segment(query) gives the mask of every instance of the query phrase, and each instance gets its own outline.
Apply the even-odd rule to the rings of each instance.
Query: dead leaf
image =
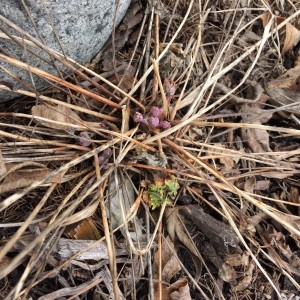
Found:
[[[270,184],[271,184],[270,180],[259,180],[257,181],[256,182],[254,188],[254,190],[259,191],[264,191],[269,189],[270,188]]]
[[[64,123],[68,123],[69,125],[56,124],[51,122],[46,121],[38,120],[38,122],[47,127],[55,129],[62,129],[66,130],[74,125],[83,125],[84,121],[73,111],[67,107],[60,105],[53,107],[48,106],[44,105],[37,105],[32,107],[31,111],[32,115],[44,118],[50,119],[50,120]]]
[[[162,257],[161,261],[162,269],[162,280],[167,283],[170,283],[171,279],[181,270],[181,266],[178,261],[178,259],[175,255],[175,250],[174,245],[170,238],[171,237],[168,237],[162,241],[161,253]],[[154,256],[153,270],[154,278],[158,280],[159,264],[159,255],[158,251],[157,251]]]
[[[226,173],[232,171],[233,168],[236,163],[238,163],[239,159],[240,159],[238,156],[234,157],[230,155],[229,157],[228,152],[225,146],[219,143],[216,143],[215,146],[219,148],[215,150],[218,154],[221,153],[222,155],[219,159],[221,164],[222,164],[226,167],[222,170],[223,174],[225,171]]]
[[[274,171],[265,171],[260,173],[260,175],[266,177],[266,178],[283,179],[293,176],[295,174],[297,174],[297,170],[278,170],[276,173],[274,169]]]
[[[181,222],[179,216],[179,208],[167,208],[166,211],[165,215],[167,220],[167,229],[169,234],[172,241],[175,241],[176,236],[182,243],[193,255],[198,256],[198,250],[195,246],[193,242],[189,239]]]
[[[227,156],[222,156],[221,158],[220,156],[220,161],[225,167],[226,172],[231,171],[233,169],[234,165],[234,161],[231,157]]]
[[[236,285],[232,287],[232,291],[235,292],[240,292],[245,290],[251,283],[253,277],[254,263],[251,263],[249,267],[244,274],[245,275],[241,281]]]
[[[228,255],[225,260],[226,264],[230,266],[235,267],[242,266],[247,267],[249,263],[249,254],[245,253],[241,254],[237,253]]]
[[[193,242],[187,233],[187,230],[184,224],[186,221],[184,216],[179,214],[179,208],[167,208],[165,214],[167,226],[168,233],[172,241],[174,242],[179,240],[189,251],[191,254],[194,265],[196,269],[196,273],[195,278],[197,281],[200,277],[200,271],[202,266],[201,261],[198,250]],[[219,267],[223,261],[219,258],[217,254],[214,258],[214,264],[215,262]]]
[[[107,210],[108,215],[111,215],[111,220],[110,220],[113,229],[123,224],[125,220],[124,221],[123,214],[125,218],[130,211],[131,207],[135,205],[135,199],[136,199],[133,185],[129,179],[122,180],[118,175],[117,179],[119,184],[116,188],[116,183],[113,177],[110,182],[110,189],[112,193],[110,197],[110,210],[108,205]],[[127,227],[129,231],[130,235],[133,240],[136,240],[143,237],[143,220],[136,217],[131,221],[127,223]],[[124,235],[126,229],[122,225],[121,231]]]
[[[189,285],[188,284],[188,280],[185,278],[181,278],[183,279],[180,279],[174,283],[169,287],[170,297],[171,300],[192,300],[190,293]]]
[[[246,142],[251,150],[256,153],[272,152],[269,145],[269,135],[266,129],[250,128],[242,127],[241,132],[242,140]],[[261,125],[266,122],[272,117],[272,113],[264,111],[260,108],[261,103],[257,102],[251,104],[243,104],[240,109],[240,113],[242,114],[242,122],[247,123]]]
[[[256,179],[255,175],[254,177],[250,177],[246,179],[244,185],[243,184],[243,189],[247,192],[252,193],[255,191],[264,191],[269,189],[271,182],[268,180],[256,180]],[[264,172],[260,175],[264,176]]]
[[[299,41],[299,37],[300,33],[298,29],[293,26],[290,22],[287,22],[285,26],[283,27],[285,30],[285,37],[284,44],[282,50],[282,54],[283,54],[292,49],[296,46]],[[264,27],[267,25],[272,15],[268,12],[261,15],[261,19]],[[276,18],[276,25],[278,25],[285,21],[285,18],[278,16]]]
[[[274,214],[282,221],[281,225],[285,227],[289,232],[290,230],[289,228],[285,226],[285,223],[290,224],[288,225],[292,226],[299,231],[300,231],[300,217],[291,214],[287,214],[274,209],[272,212]]]
[[[181,208],[168,208],[165,213],[168,233],[173,241],[177,239],[189,250],[193,257],[196,268],[199,268],[199,263],[201,260],[198,250],[188,234],[185,225],[189,222],[196,226],[205,237],[205,241],[202,241],[201,255],[212,263],[217,269],[221,269],[223,264],[222,256],[228,255],[229,245],[239,251],[240,249],[238,245],[238,238],[228,225],[217,220],[204,212],[201,208],[194,205],[187,205]],[[230,281],[234,276],[234,270],[229,270],[231,266],[225,267],[223,275],[226,280],[229,280],[228,274],[230,273]]]
[[[293,68],[288,70],[283,74],[276,79],[271,81],[267,83],[267,88],[270,90],[277,89],[275,88],[291,89],[295,91],[300,91],[299,81],[300,73],[300,66],[297,66]]]
[[[101,236],[95,224],[91,218],[88,218],[84,220],[74,228],[70,229],[66,234],[69,238],[79,240],[100,240]]]
[[[295,66],[297,67],[292,68],[276,79],[271,81],[266,84],[266,91],[270,97],[271,103],[276,107],[284,108],[283,112],[288,112],[300,116],[299,107],[300,109],[300,66]]]
[[[223,281],[231,283],[235,281],[237,277],[236,271],[235,271],[233,267],[225,263],[223,263],[222,266],[219,271],[219,275],[220,277]]]
[[[13,164],[9,164],[7,165],[8,171],[8,173],[0,186],[0,194],[1,194],[12,191],[17,189],[26,187],[38,180],[40,180],[48,175],[51,171],[51,170],[43,166],[35,168],[29,169],[18,169],[14,171],[9,173],[9,169],[12,168],[18,168]],[[60,183],[61,181],[61,177],[59,176],[53,176],[46,182],[49,183]]]
[[[246,192],[253,193],[255,184],[256,183],[256,179],[254,175],[253,177],[247,178],[244,185],[244,189]]]
[[[246,271],[243,275],[243,279],[239,282],[241,283],[236,284],[237,278],[237,273],[234,267],[241,267],[245,270],[249,265],[249,253],[245,252],[241,254],[237,253],[226,256],[225,261],[220,270],[219,273],[220,278],[226,282],[227,282],[231,283],[232,287],[237,287],[237,289],[241,289],[246,286],[250,285],[249,278],[247,277],[247,273]],[[250,281],[251,281],[253,268],[250,266],[248,269],[251,275]]]
[[[174,245],[169,236],[167,238],[162,240],[161,255],[161,261],[159,255],[159,250],[154,254],[153,271],[153,276],[154,280],[159,280],[159,268],[160,262],[162,269],[162,281],[165,283],[170,283],[171,279],[181,270],[181,266],[179,263],[178,259],[175,255],[175,250]],[[155,299],[158,299],[159,296],[158,283],[154,287]],[[168,294],[167,290],[168,290],[164,283],[162,287],[164,293]]]

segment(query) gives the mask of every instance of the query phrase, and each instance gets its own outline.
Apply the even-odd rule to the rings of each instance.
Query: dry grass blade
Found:
[[[0,16],[0,40],[12,43],[36,57],[41,50],[48,58],[46,63],[58,66],[54,75],[6,53],[0,52],[1,72],[6,72],[16,84],[0,79],[0,93],[14,93],[22,97],[6,104],[0,103],[0,236],[0,289],[4,299],[110,298],[117,299],[245,299],[286,299],[299,291],[300,210],[300,165],[298,105],[299,24],[295,1],[263,3],[236,1],[193,1],[177,0],[147,1],[134,0],[125,18],[90,65],[83,65],[62,53],[51,49],[3,16]],[[9,65],[29,72],[33,80],[30,85],[8,69]],[[44,90],[35,89],[36,76],[50,85]],[[33,21],[34,17],[28,5],[27,12]]]

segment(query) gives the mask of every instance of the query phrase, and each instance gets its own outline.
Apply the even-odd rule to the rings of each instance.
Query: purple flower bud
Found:
[[[81,146],[87,147],[91,145],[91,139],[87,131],[82,131],[79,135],[80,137],[79,142]]]
[[[149,117],[148,120],[149,127],[150,126],[153,128],[157,128],[159,125],[159,119],[156,117]]]
[[[174,95],[176,90],[176,84],[173,82],[169,82],[168,78],[167,80],[166,78],[164,82],[165,83],[166,89],[166,95],[167,101],[170,101]]]
[[[107,164],[107,160],[103,165],[104,166],[102,166],[104,170],[107,170],[109,167],[108,162]]]
[[[160,128],[165,129],[169,128],[171,125],[169,121],[165,120],[164,120],[160,122],[159,125]]]
[[[111,149],[110,148],[106,148],[108,149],[105,149],[102,153],[105,158],[106,158],[110,157],[111,153]]]
[[[142,114],[138,112],[135,112],[135,113],[133,117],[134,122],[140,123],[144,123],[144,118]]]
[[[99,165],[102,165],[104,163],[106,159],[103,155],[99,155],[98,157],[99,163]]]
[[[154,117],[160,118],[163,113],[163,108],[160,108],[156,106],[153,106],[150,111],[151,116]]]

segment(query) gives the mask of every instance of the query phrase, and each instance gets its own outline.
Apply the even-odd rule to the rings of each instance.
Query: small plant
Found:
[[[176,178],[173,175],[171,178],[164,181],[164,184],[159,183],[151,184],[148,191],[150,199],[150,204],[152,209],[162,206],[164,202],[165,203],[169,206],[172,202],[171,200],[175,197],[179,188],[179,185]]]
[[[135,112],[133,116],[133,118],[134,122],[143,124],[147,126],[151,129],[154,129],[159,128],[162,130],[168,129],[171,125],[170,121],[164,119],[164,111],[163,107],[153,106],[152,106],[148,112],[144,115],[139,112]],[[175,83],[171,81],[171,82],[167,79],[165,79],[164,84],[166,92],[166,98],[168,102],[170,102],[172,98],[173,98],[176,90],[176,85]]]
[[[155,106],[153,106],[150,111],[150,115],[145,117],[141,113],[137,112],[134,113],[133,120],[137,123],[141,123],[146,125],[153,129],[157,128],[166,129],[170,127],[171,125],[169,121],[164,119],[162,119],[163,115],[163,109]]]

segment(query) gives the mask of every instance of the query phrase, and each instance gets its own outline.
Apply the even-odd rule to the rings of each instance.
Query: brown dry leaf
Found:
[[[189,285],[188,284],[188,280],[185,278],[181,278],[183,279],[180,279],[174,283],[169,287],[170,299],[173,300],[192,300],[190,293]]]
[[[51,171],[51,170],[45,167],[39,167],[41,168],[25,169],[20,169],[12,172],[7,175],[4,180],[0,186],[0,194],[1,194],[12,191],[19,188],[23,188],[28,186],[35,182],[35,181],[40,180],[48,175]],[[55,183],[60,183],[61,181],[60,175],[55,177],[51,177],[48,181],[48,182]],[[7,165],[8,169],[12,168],[12,165],[9,164]]]
[[[167,229],[169,234],[172,241],[174,241],[176,237],[180,240],[185,247],[194,255],[197,257],[198,255],[198,251],[194,244],[189,238],[186,233],[179,216],[179,208],[171,208],[167,209],[165,214],[167,221]]]
[[[223,171],[225,172],[229,172],[233,169],[235,164],[238,163],[239,159],[240,159],[238,156],[234,157],[233,156],[229,156],[225,146],[219,143],[216,143],[215,146],[220,147],[215,151],[222,154],[219,159],[221,164],[223,164],[225,167]],[[220,149],[221,148],[223,149]]]
[[[225,260],[226,264],[233,267],[237,267],[242,265],[243,266],[248,266],[249,262],[249,254],[245,253],[241,254],[237,253],[228,255]]]
[[[101,236],[96,226],[91,218],[86,218],[88,219],[84,220],[74,228],[70,229],[66,234],[69,238],[79,240],[100,240]]]
[[[256,182],[254,188],[254,190],[259,191],[264,191],[269,189],[270,188],[270,184],[271,184],[270,180],[259,180],[257,181]]]
[[[253,193],[255,184],[256,183],[256,179],[253,175],[253,177],[251,177],[247,179],[246,180],[244,184],[244,189],[246,192]]]
[[[293,26],[289,21],[284,27],[285,29],[285,38],[284,45],[282,49],[282,54],[283,54],[292,49],[294,48],[299,41],[299,37],[300,33],[298,29]],[[268,12],[261,15],[261,19],[264,27],[266,26],[269,21],[272,15]],[[276,20],[277,25],[281,24],[286,19],[277,15]]]
[[[168,78],[171,73],[174,72],[174,69],[179,70],[183,67],[184,61],[183,56],[176,51],[176,53],[169,49],[168,50],[165,56],[161,59],[160,64],[160,70],[165,78]],[[175,49],[176,49],[176,47],[172,48]]]
[[[286,242],[286,236],[281,232],[276,230],[272,225],[268,225],[267,231],[261,231],[265,238],[265,244],[272,245],[268,249],[269,254],[276,263],[277,266],[286,270],[291,274],[298,276],[300,275],[299,269],[297,265],[297,258],[299,258],[297,252],[292,252],[289,245]],[[279,255],[277,248],[282,255]],[[286,260],[283,260],[285,256]]]
[[[244,273],[245,275],[241,281],[236,285],[232,287],[232,291],[235,292],[240,292],[245,290],[251,283],[253,276],[253,271],[255,266],[254,263],[251,263],[248,269]]]
[[[278,88],[280,88],[285,89],[285,88],[294,90],[299,92],[300,90],[299,82],[300,72],[300,66],[297,66],[293,68],[288,70],[283,74],[276,79],[271,81],[267,83],[267,88],[271,90]]]
[[[5,162],[4,162],[1,150],[0,151],[0,177],[5,174],[7,170],[6,169]]]
[[[241,130],[242,140],[248,143],[250,149],[255,153],[272,152],[269,145],[269,133],[264,129],[252,128],[248,128],[242,127]],[[261,103],[257,102],[251,104],[243,104],[240,109],[240,113],[242,114],[242,122],[247,123],[261,125],[266,122],[272,117],[271,113],[264,111],[260,108]]]
[[[260,173],[260,175],[266,177],[266,178],[283,179],[293,176],[293,175],[298,173],[297,170],[278,170],[276,173],[274,169],[274,171],[265,171]]]
[[[167,237],[166,240],[162,240],[162,254],[161,252],[162,258],[161,264],[162,266],[162,280],[167,283],[170,283],[171,279],[181,270],[181,266],[178,261],[177,257],[174,255],[175,251],[173,242],[171,241],[170,237]],[[154,278],[158,280],[159,264],[159,255],[158,251],[157,251],[154,256],[153,270]]]
[[[48,106],[44,105],[37,105],[32,107],[31,111],[32,115],[49,119],[55,121],[71,124],[69,125],[65,125],[57,124],[50,122],[38,120],[38,122],[47,127],[55,129],[62,129],[66,130],[74,125],[83,125],[84,121],[81,120],[81,119],[75,112],[68,108],[64,106],[60,105],[53,107]]]
[[[162,281],[168,283],[170,283],[171,279],[181,270],[181,266],[179,263],[178,258],[174,255],[175,251],[174,245],[170,238],[171,237],[168,237],[162,241],[161,253],[162,257],[160,263],[159,259],[159,251],[158,251],[154,254],[153,273],[153,278],[158,281],[159,275],[159,266],[161,262],[162,269]],[[158,284],[155,284],[154,291],[155,295],[155,299],[158,299],[159,295]],[[163,286],[163,293],[167,295],[168,295],[168,289],[164,284]]]
[[[227,172],[232,170],[234,166],[235,162],[234,164],[234,160],[231,157],[227,156],[222,156],[221,158],[220,156],[220,161],[225,167],[225,171],[227,171]]]
[[[237,276],[236,270],[233,268],[242,266],[243,268],[244,269],[249,266],[249,255],[246,251],[242,254],[231,254],[226,257],[225,262],[219,272],[219,275],[221,279],[227,282],[231,283],[232,286],[237,288],[242,290],[246,288],[250,283],[252,278],[252,273],[253,269],[251,266],[251,264],[249,268],[248,267],[249,273],[246,272],[243,274],[243,278],[240,283],[236,284]],[[251,277],[249,281],[249,275]]]
[[[243,187],[246,192],[252,193],[255,191],[264,191],[269,189],[271,182],[268,180],[256,180],[256,177],[248,177],[245,182]],[[263,177],[264,176],[263,174],[265,173],[262,173]]]
[[[296,66],[286,72],[275,80],[273,80],[266,84],[266,90],[271,99],[272,104],[277,107],[283,107],[289,105],[293,105],[293,107],[288,107],[283,110],[296,115],[299,116],[300,114],[299,110],[300,106],[300,66]]]
[[[188,249],[191,254],[194,265],[195,265],[196,271],[195,279],[198,280],[200,277],[200,272],[202,264],[201,263],[201,259],[199,256],[198,250],[193,242],[187,233],[187,230],[184,225],[185,220],[184,216],[180,215],[180,208],[168,208],[165,213],[165,216],[167,220],[167,227],[168,233],[170,237],[173,242],[178,240]],[[218,260],[218,264],[221,265],[220,259],[219,261],[217,256],[215,260]]]
[[[233,267],[227,264],[228,263],[223,263],[219,271],[219,277],[224,281],[230,283],[234,282],[236,280],[237,276],[236,272]]]
[[[273,211],[272,209],[272,213],[276,215],[276,216],[282,220],[282,221],[281,225],[285,226],[284,222],[285,223],[287,223],[292,226],[299,231],[300,231],[300,217],[291,214],[287,214],[274,209]],[[290,231],[289,228],[285,227],[288,231]]]

